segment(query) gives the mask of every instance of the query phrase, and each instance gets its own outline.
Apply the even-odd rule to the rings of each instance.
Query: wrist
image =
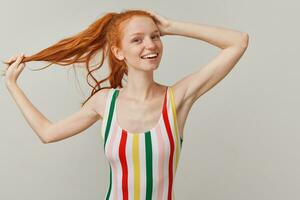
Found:
[[[17,83],[13,81],[6,81],[5,83],[7,88],[9,89],[13,87],[17,86]]]
[[[178,33],[177,34],[178,21],[173,20],[169,20],[169,25],[166,32],[167,32],[168,35],[177,35]]]

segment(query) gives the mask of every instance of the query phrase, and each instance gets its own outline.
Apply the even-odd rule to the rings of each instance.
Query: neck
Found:
[[[137,102],[144,102],[149,101],[156,97],[156,96],[160,94],[161,85],[157,83],[153,80],[154,71],[156,67],[151,70],[142,70],[134,68],[129,66],[128,69],[128,76],[127,83],[121,90],[125,98],[133,99]],[[144,68],[148,68],[150,67],[146,67]]]
[[[136,100],[136,101],[143,102],[148,101],[154,98],[159,92],[158,92],[160,87],[159,84],[153,81],[153,76],[137,76],[134,78],[128,76],[128,78],[126,86],[121,89],[121,90],[125,97]]]

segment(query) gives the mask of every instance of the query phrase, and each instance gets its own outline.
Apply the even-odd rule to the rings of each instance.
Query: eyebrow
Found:
[[[137,32],[132,34],[129,36],[138,35],[142,35],[144,33],[140,32]],[[156,30],[151,33],[159,32],[159,30]]]

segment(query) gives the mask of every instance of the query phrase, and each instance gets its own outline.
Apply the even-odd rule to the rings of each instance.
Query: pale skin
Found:
[[[219,27],[171,20],[152,11],[148,11],[156,18],[156,22],[143,17],[136,18],[129,24],[131,32],[126,32],[122,41],[122,50],[115,47],[111,49],[119,60],[125,59],[128,67],[128,81],[125,87],[121,89],[118,99],[117,112],[119,125],[132,132],[142,132],[152,127],[157,123],[161,110],[163,97],[166,86],[156,83],[153,79],[153,72],[159,66],[160,57],[158,63],[150,63],[141,59],[140,56],[155,51],[160,51],[159,57],[163,49],[160,39],[156,37],[154,31],[158,29],[161,36],[170,35],[178,35],[188,37],[205,41],[219,48],[220,50],[219,54],[204,66],[200,66],[197,70],[179,80],[169,87],[173,89],[177,114],[179,133],[183,136],[185,122],[192,105],[204,94],[212,88],[226,76],[236,64],[247,49],[249,37],[247,33]],[[9,61],[16,61],[6,68],[5,82],[8,90],[21,111],[26,120],[42,142],[46,144],[56,142],[70,137],[82,132],[99,120],[101,120],[104,113],[107,93],[108,89],[104,89],[92,96],[81,109],[68,117],[57,122],[52,122],[48,119],[33,105],[20,88],[17,83],[17,79],[25,67],[25,64],[21,63],[23,55],[10,57]],[[138,39],[139,42],[133,44],[129,33],[142,32]],[[148,24],[148,26],[142,26],[140,25]],[[140,123],[131,123],[136,121]]]

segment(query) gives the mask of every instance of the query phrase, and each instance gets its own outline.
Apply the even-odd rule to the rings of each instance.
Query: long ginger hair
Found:
[[[84,30],[73,36],[60,40],[55,44],[33,55],[24,57],[22,62],[37,61],[42,61],[51,62],[47,66],[37,69],[31,70],[33,71],[45,69],[53,64],[65,66],[77,63],[85,63],[85,67],[87,71],[86,79],[89,86],[93,88],[90,95],[81,105],[82,106],[97,92],[102,89],[109,88],[123,87],[122,82],[124,74],[128,75],[128,70],[125,62],[118,60],[112,52],[110,47],[115,46],[121,48],[121,40],[123,36],[122,32],[124,23],[122,23],[135,16],[144,16],[149,17],[154,21],[156,20],[148,12],[141,10],[125,10],[120,13],[112,12],[107,13],[103,16],[91,24]],[[92,73],[97,70],[100,69],[103,64],[104,60],[108,56],[109,75],[105,78],[99,81],[94,77]],[[101,61],[97,67],[92,69],[90,65],[90,61],[100,50],[102,53]],[[101,83],[108,80],[111,87],[101,87]],[[93,85],[89,83],[89,76],[96,83]],[[3,62],[10,65],[13,62]]]

